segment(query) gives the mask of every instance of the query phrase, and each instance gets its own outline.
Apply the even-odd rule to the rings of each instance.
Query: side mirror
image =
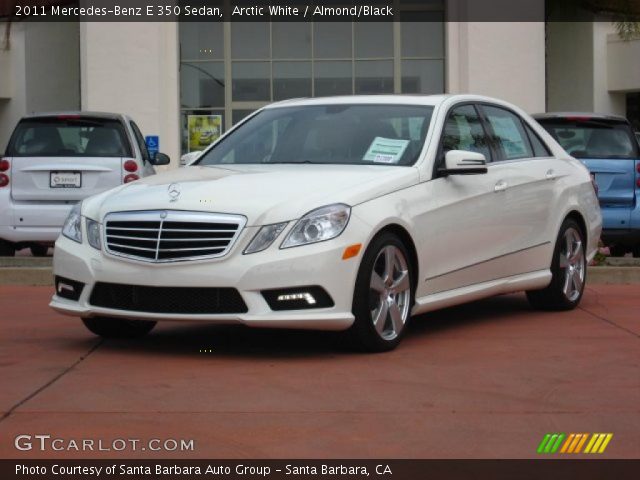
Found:
[[[445,155],[445,164],[444,168],[440,168],[439,172],[445,175],[462,175],[483,174],[487,174],[486,158],[482,153],[459,150],[450,150]]]
[[[170,157],[167,155],[163,153],[157,152],[159,153],[156,153],[155,157],[151,163],[155,166],[166,165],[170,164]]]

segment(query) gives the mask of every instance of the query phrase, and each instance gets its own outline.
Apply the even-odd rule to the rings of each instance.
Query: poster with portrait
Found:
[[[205,149],[220,137],[222,128],[222,115],[188,115],[187,123],[188,127],[188,152],[200,151]]]

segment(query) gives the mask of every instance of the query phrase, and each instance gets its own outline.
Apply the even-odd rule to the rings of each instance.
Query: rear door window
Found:
[[[64,157],[118,157],[131,156],[123,125],[118,120],[86,117],[64,116],[54,117],[32,118],[23,120],[18,124],[11,138],[7,154],[14,157],[39,156]]]
[[[505,109],[487,105],[483,105],[482,109],[491,128],[495,144],[499,147],[499,151],[502,156],[501,160],[510,160],[533,157],[534,156],[530,142],[521,119],[515,114]]]
[[[593,118],[587,117],[568,117],[564,118],[550,118],[538,119],[539,123],[548,131],[569,154],[577,158],[606,159],[632,159],[639,158],[638,151],[638,144],[634,140],[632,130],[628,123],[621,120]]]

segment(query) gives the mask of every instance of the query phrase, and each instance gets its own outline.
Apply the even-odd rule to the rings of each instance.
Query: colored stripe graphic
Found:
[[[552,454],[556,453],[567,454],[577,454],[581,453],[602,454],[605,450],[613,437],[613,433],[571,433],[567,434],[561,433],[546,433],[537,449],[537,453],[542,454]]]

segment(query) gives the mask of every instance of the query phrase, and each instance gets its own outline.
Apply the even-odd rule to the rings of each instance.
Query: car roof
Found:
[[[617,121],[628,122],[626,118],[622,116],[610,114],[604,114],[589,112],[550,112],[546,113],[533,114],[532,117],[537,120],[544,119],[558,119],[574,117],[583,118],[588,118],[606,120],[613,120]]]
[[[73,116],[88,117],[110,119],[122,119],[124,115],[116,113],[103,112],[87,111],[56,111],[52,112],[36,112],[26,115],[22,117],[23,119],[38,118],[42,118],[64,116]]]

